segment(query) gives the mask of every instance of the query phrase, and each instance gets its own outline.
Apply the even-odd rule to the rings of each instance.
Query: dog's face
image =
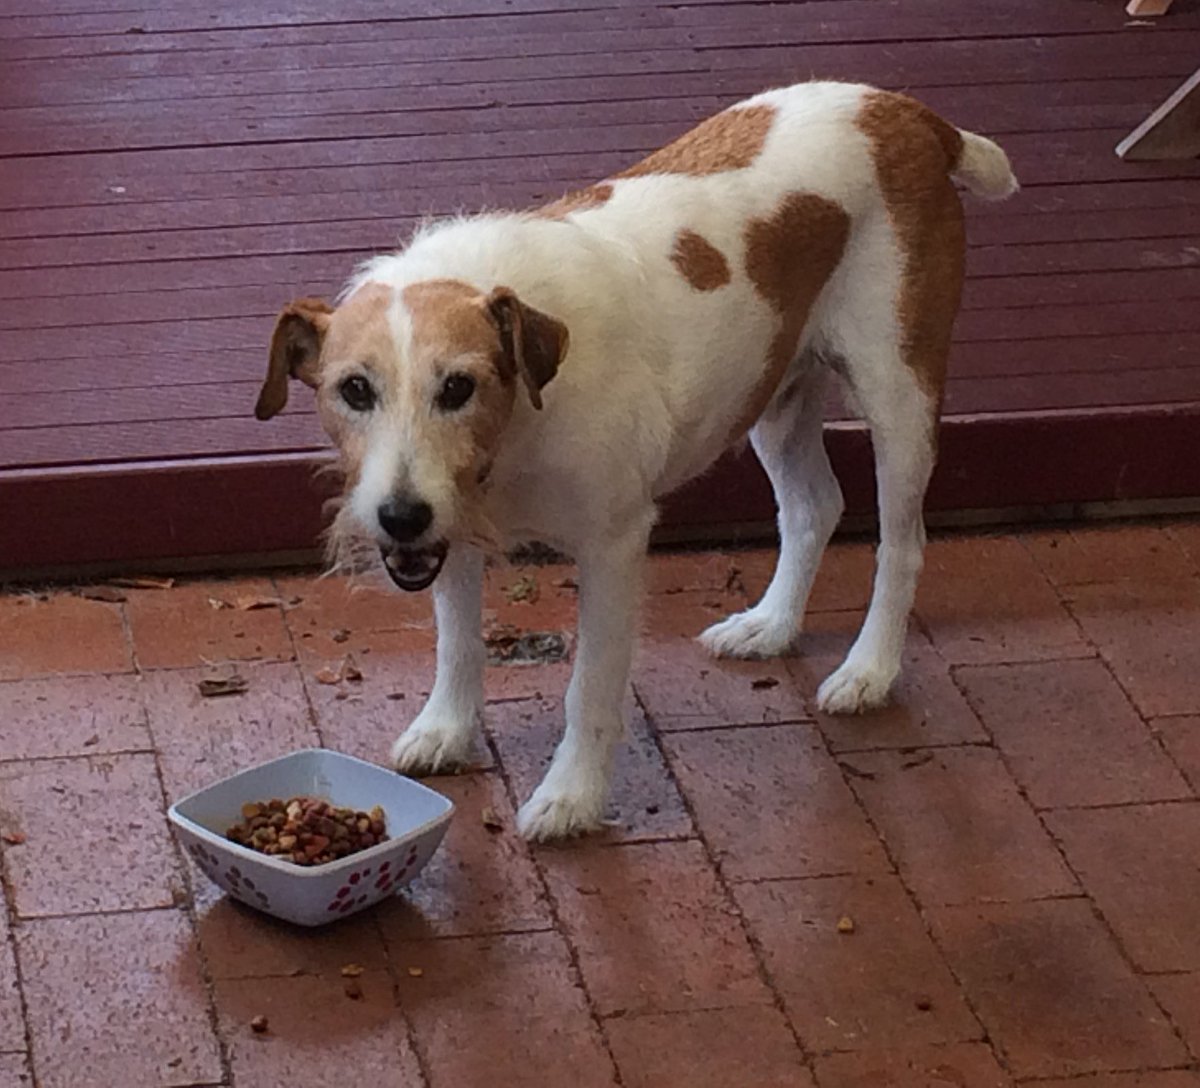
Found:
[[[369,538],[378,545],[391,578],[404,590],[420,590],[433,583],[453,542],[493,543],[494,533],[479,501],[521,390],[541,409],[541,391],[554,375],[568,343],[564,324],[522,303],[510,289],[500,287],[487,295],[458,280],[429,280],[397,290],[374,282],[362,285],[336,310],[319,300],[301,299],[281,312],[272,339],[268,372],[255,412],[260,419],[268,419],[286,406],[288,378],[296,378],[315,388],[322,425],[339,449],[346,480],[346,496],[333,533]]]

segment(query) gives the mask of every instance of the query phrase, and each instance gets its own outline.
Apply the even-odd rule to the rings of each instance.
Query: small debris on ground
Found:
[[[350,638],[351,632],[347,629],[341,628],[335,630],[331,633],[331,637],[334,642],[340,644],[345,642]]]
[[[933,1006],[932,998],[926,995],[920,995],[914,1001],[915,1007],[920,1011],[930,1011]]]
[[[81,743],[86,747],[91,747],[99,744],[100,738],[99,734],[93,734]]]
[[[161,578],[142,576],[128,576],[126,577],[114,577],[109,579],[109,585],[126,588],[164,590],[172,588],[175,584],[175,578]]]
[[[27,841],[27,837],[25,833],[18,831],[4,833],[0,838],[6,843],[10,845],[19,845],[23,844]]]
[[[537,602],[540,596],[540,589],[536,577],[530,574],[523,574],[511,585],[505,588],[505,596],[510,603],[518,603],[523,602],[533,604]]]
[[[838,766],[843,772],[851,777],[873,781],[876,777],[875,773],[862,770],[850,763],[845,761],[839,761]]]
[[[773,676],[768,676],[753,680],[751,685],[752,689],[759,690],[770,689],[779,686],[779,680]]]
[[[388,700],[395,701],[405,700],[407,694],[403,692],[390,692],[384,697]]]
[[[927,764],[933,760],[934,756],[932,752],[927,752],[918,757],[901,763],[902,770],[912,769]]]
[[[417,966],[411,966],[407,968],[407,972],[410,977],[417,978],[423,977],[424,972],[422,967]]]
[[[353,682],[361,682],[363,679],[363,673],[353,655],[347,655],[343,660],[340,670],[340,675],[341,679]]]
[[[343,986],[343,991],[349,999],[357,1001],[363,999],[363,992],[362,987],[357,979],[348,979]]]
[[[836,925],[837,931],[842,934],[851,934],[855,932],[856,926],[852,918],[847,915],[840,917]]]
[[[314,678],[318,683],[326,685],[336,685],[339,681],[340,677],[339,672],[328,666],[324,666],[314,674]]]
[[[355,963],[349,963],[341,967],[340,972],[342,977],[347,978],[356,978],[361,977],[364,973],[365,969],[362,965]]]
[[[496,624],[484,635],[489,664],[550,663],[562,661],[567,658],[567,643],[564,636],[557,632],[525,632],[512,624]]]
[[[233,608],[230,603],[221,598],[208,596],[208,605],[214,610],[227,610]]]
[[[250,1020],[250,1029],[256,1034],[266,1034],[269,1029],[269,1022],[267,1017],[263,1015],[259,1015]]]
[[[208,676],[199,680],[197,685],[200,695],[204,697],[217,697],[245,693],[249,688],[249,683],[246,678],[236,671],[223,676]]]
[[[503,830],[504,825],[493,808],[489,807],[485,807],[481,813],[481,822],[486,829],[493,832]]]
[[[553,581],[552,585],[556,588],[571,590],[578,590],[578,583],[576,579],[569,577],[563,577]]]
[[[119,603],[127,601],[127,594],[117,587],[109,585],[96,585],[94,586],[86,586],[79,589],[78,594],[81,598],[109,603]]]
[[[248,596],[239,596],[234,599],[233,606],[237,609],[243,611],[257,610],[282,606],[283,602],[279,597],[273,596],[250,595]]]

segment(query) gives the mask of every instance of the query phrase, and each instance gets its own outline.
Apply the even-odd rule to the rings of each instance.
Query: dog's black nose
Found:
[[[403,544],[410,543],[418,539],[429,527],[433,518],[433,512],[430,504],[420,501],[410,501],[402,499],[390,499],[379,506],[377,512],[379,522],[384,531],[397,542]]]

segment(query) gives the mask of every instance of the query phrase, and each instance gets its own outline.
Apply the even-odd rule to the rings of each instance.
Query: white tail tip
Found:
[[[1019,184],[1013,172],[1007,155],[997,143],[973,133],[962,131],[963,146],[959,161],[952,175],[964,184],[969,191],[978,196],[990,200],[1001,200],[1010,196],[1019,189]]]

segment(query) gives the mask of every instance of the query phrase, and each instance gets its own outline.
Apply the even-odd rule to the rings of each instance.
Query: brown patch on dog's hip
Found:
[[[729,266],[722,252],[701,235],[689,229],[683,229],[676,236],[671,255],[672,263],[694,289],[705,292],[712,291],[728,284],[731,278]]]
[[[574,212],[600,207],[612,197],[613,185],[606,183],[600,183],[580,190],[567,193],[555,201],[535,210],[531,213],[541,218],[560,219]]]

